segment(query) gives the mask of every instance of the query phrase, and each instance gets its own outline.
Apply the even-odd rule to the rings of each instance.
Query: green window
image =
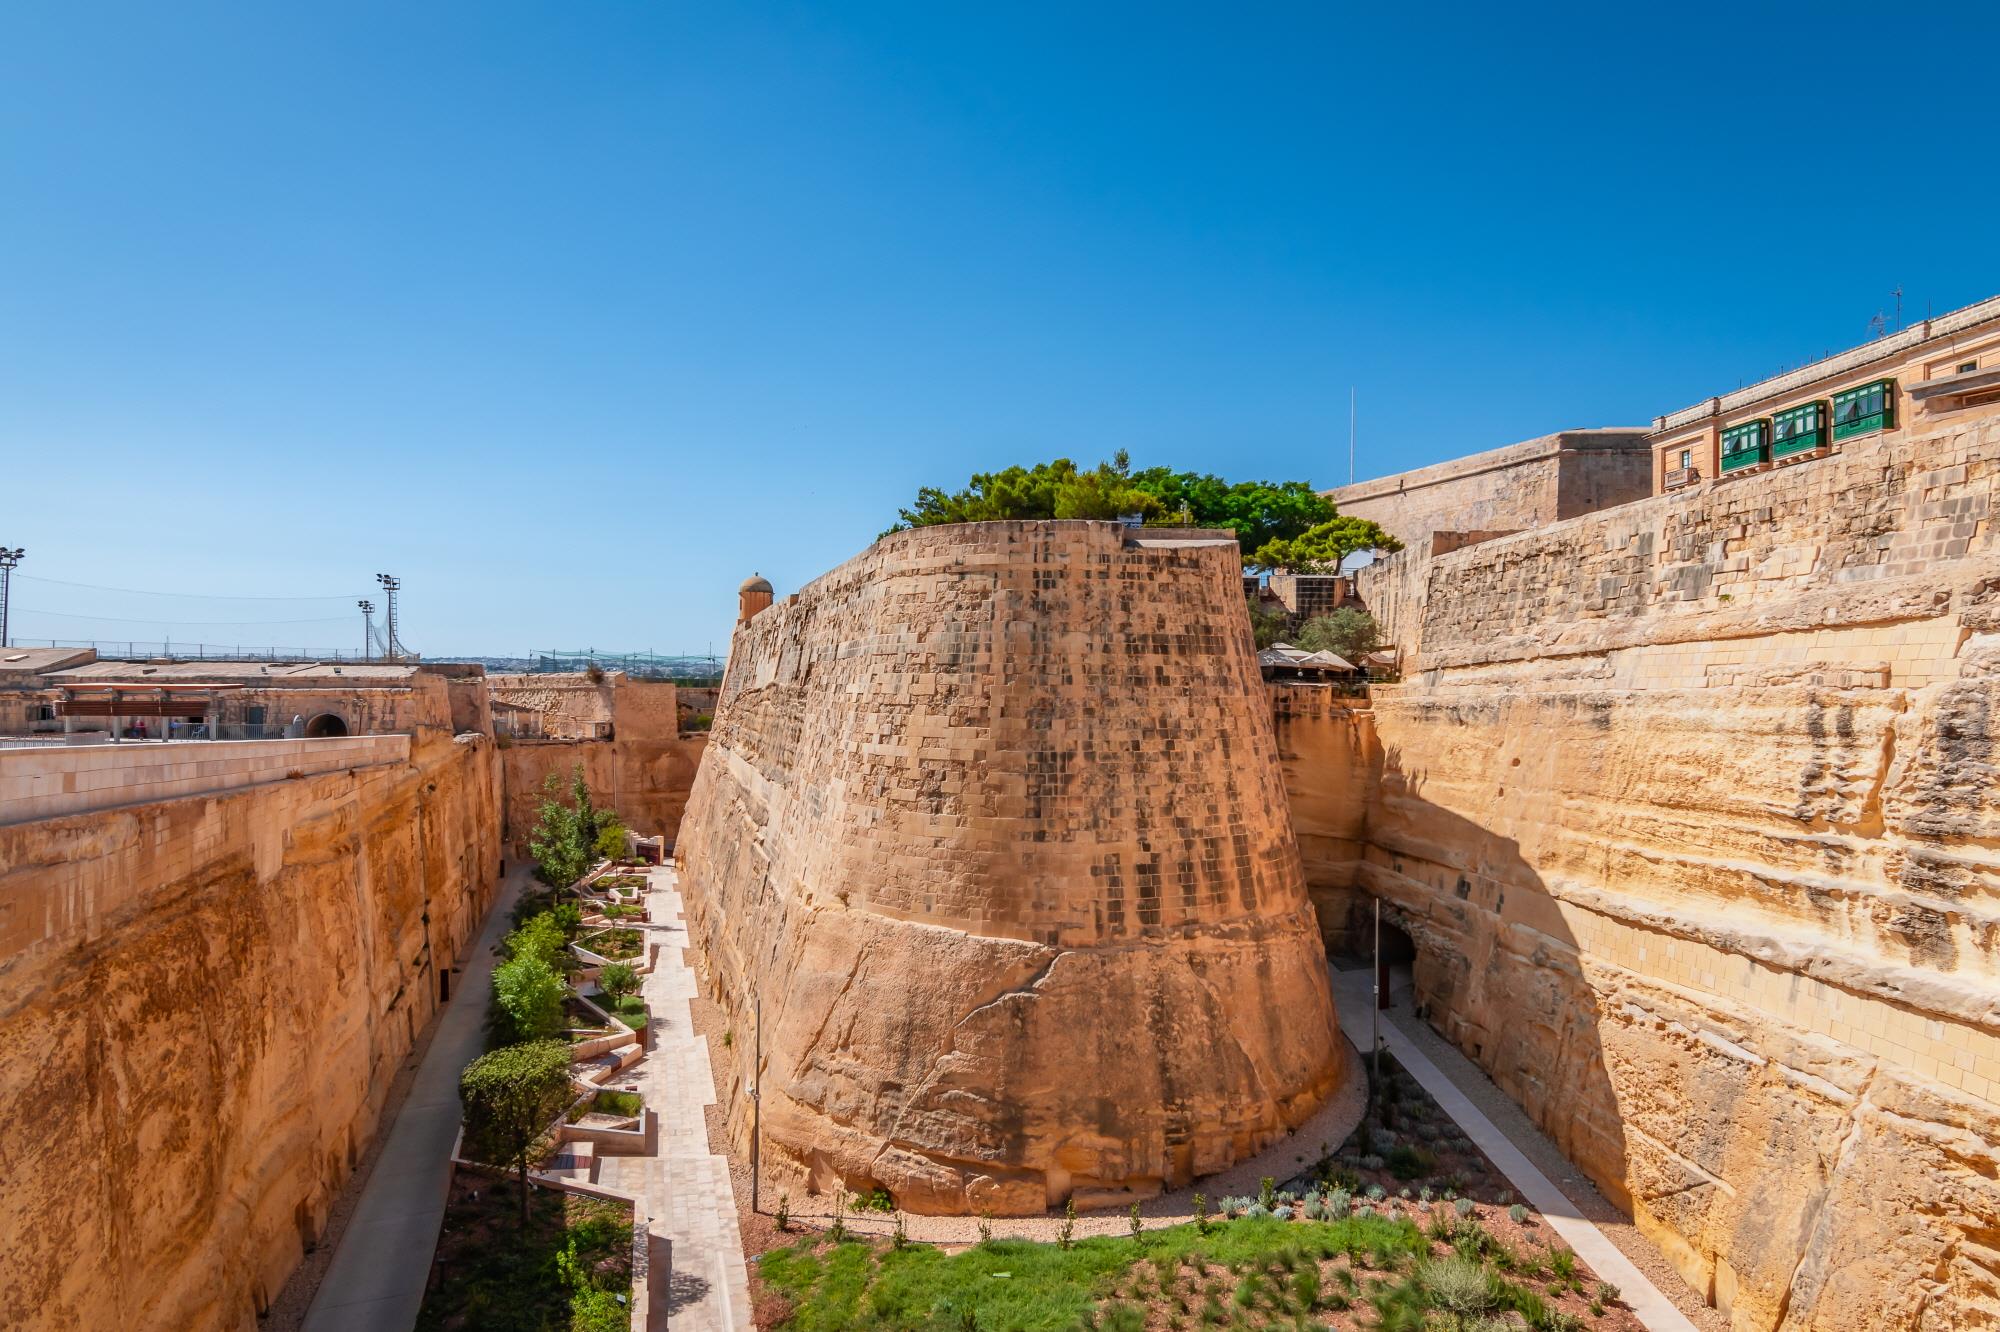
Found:
[[[1836,395],[1833,399],[1833,439],[1839,440],[1894,427],[1894,380],[1883,379]]]
[[[1776,414],[1773,419],[1772,456],[1778,458],[1818,449],[1827,442],[1824,403],[1813,402]]]
[[[1758,464],[1767,460],[1766,422],[1761,419],[1726,429],[1722,435],[1721,470],[1725,473]]]

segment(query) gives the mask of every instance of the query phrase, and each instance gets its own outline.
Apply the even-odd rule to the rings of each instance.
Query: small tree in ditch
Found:
[[[594,850],[600,858],[608,860],[620,859],[625,855],[627,830],[622,821],[614,814],[607,811],[600,814]]]
[[[535,1041],[495,1050],[471,1062],[461,1074],[460,1085],[467,1144],[479,1160],[519,1173],[522,1224],[529,1219],[528,1173],[545,1134],[570,1101],[569,1052],[560,1041]]]
[[[624,963],[612,963],[602,968],[598,977],[598,987],[614,1004],[638,990],[640,982],[634,968]]]
[[[530,835],[529,850],[542,881],[559,890],[571,888],[589,867],[594,849],[595,830],[594,821],[586,828],[579,820],[580,810],[561,801],[562,782],[553,772],[544,781],[544,797],[539,808],[537,822]],[[582,768],[578,764],[574,783],[582,785]]]
[[[541,956],[527,952],[495,968],[493,982],[498,1007],[506,1028],[498,1033],[502,1038],[514,1040],[534,1040],[554,1037],[563,1030],[565,985],[561,975]]]

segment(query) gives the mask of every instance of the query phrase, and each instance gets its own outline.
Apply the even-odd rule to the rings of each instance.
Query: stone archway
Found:
[[[304,731],[305,738],[318,738],[341,737],[348,735],[348,728],[343,718],[330,712],[316,715],[307,722]]]

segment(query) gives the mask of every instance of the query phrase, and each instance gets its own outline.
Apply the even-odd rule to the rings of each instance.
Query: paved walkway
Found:
[[[683,958],[688,939],[673,868],[650,869],[651,940],[659,949],[654,971],[644,979],[643,992],[650,1009],[651,1049],[630,1074],[659,1118],[656,1156],[608,1156],[599,1161],[599,1184],[644,1198],[651,1219],[650,1320],[651,1332],[748,1332],[752,1323],[746,1266],[727,1160],[709,1150],[705,1110],[715,1097],[706,1041],[694,1032],[689,1001],[697,995],[696,975]]]
[[[492,907],[412,1083],[304,1321],[304,1332],[390,1332],[415,1326],[444,1214],[452,1145],[460,1125],[459,1076],[465,1064],[480,1054],[495,948],[508,928],[511,909],[532,871],[518,866],[507,878]]]
[[[1621,1298],[1651,1332],[1698,1332],[1693,1323],[1577,1208],[1415,1043],[1402,1024],[1420,1020],[1392,1009],[1379,1012],[1382,1044],[1506,1176],[1522,1196],[1602,1280],[1619,1286]],[[1332,983],[1341,1026],[1364,1054],[1370,1048],[1371,972],[1366,969],[1332,972]]]

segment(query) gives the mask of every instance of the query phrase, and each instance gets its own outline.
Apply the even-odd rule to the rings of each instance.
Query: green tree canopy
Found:
[[[543,1040],[505,1047],[479,1057],[462,1071],[460,1082],[467,1145],[480,1161],[518,1171],[523,1224],[528,1220],[528,1173],[543,1137],[572,1099],[568,1047],[559,1041]]]
[[[563,1030],[566,987],[561,974],[542,957],[531,954],[511,959],[497,967],[492,976],[500,1020],[494,1024],[500,1036],[513,1040],[551,1039]]]
[[[1331,651],[1357,666],[1361,665],[1360,656],[1381,646],[1380,632],[1377,623],[1369,613],[1354,607],[1342,607],[1325,615],[1309,619],[1297,632],[1295,646],[1310,651]]]
[[[1231,483],[1218,476],[1155,467],[1133,474],[1132,486],[1155,496],[1167,517],[1192,526],[1233,530],[1245,554],[1276,540],[1294,537],[1336,516],[1335,506],[1303,481],[1274,482],[1254,480]]]
[[[567,889],[578,881],[594,861],[601,815],[594,808],[581,763],[575,765],[569,787],[571,804],[562,803],[563,782],[555,772],[546,777],[536,825],[530,833],[529,850],[541,880],[558,889]]]
[[[1127,456],[1121,451],[1112,461],[1085,472],[1067,457],[1025,468],[1017,465],[995,473],[974,474],[968,486],[951,494],[930,486],[920,489],[914,506],[901,510],[897,529],[944,524],[1013,519],[1110,519],[1130,514],[1152,517],[1162,512],[1158,498],[1132,485]]]
[[[635,969],[627,963],[613,962],[603,967],[599,972],[598,981],[599,989],[615,1004],[625,996],[636,992],[640,986],[640,981]]]
[[[1252,556],[1277,543],[1303,539],[1327,524],[1342,523],[1339,533],[1349,533],[1357,522],[1386,549],[1398,548],[1385,532],[1366,520],[1340,519],[1335,506],[1304,481],[1228,481],[1218,476],[1156,467],[1133,472],[1126,452],[1086,472],[1068,459],[974,475],[967,487],[954,492],[924,487],[912,507],[901,510],[898,528],[993,520],[1072,518],[1107,519],[1136,514],[1151,523],[1175,523],[1235,532],[1247,565],[1259,563]]]
[[[1373,521],[1349,516],[1336,516],[1314,525],[1293,537],[1274,539],[1252,550],[1244,559],[1247,566],[1266,569],[1282,569],[1297,573],[1337,573],[1341,561],[1356,551],[1371,549],[1394,551],[1402,549],[1402,543]]]

